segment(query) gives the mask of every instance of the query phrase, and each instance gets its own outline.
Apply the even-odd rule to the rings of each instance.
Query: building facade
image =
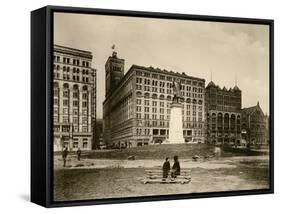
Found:
[[[243,140],[244,138],[248,144],[255,146],[259,146],[268,145],[269,141],[268,129],[268,116],[265,116],[258,102],[256,106],[245,108],[242,109],[242,124]]]
[[[180,81],[182,98],[183,131],[185,142],[196,142],[203,143],[205,138],[205,128],[204,124],[205,118],[205,80],[198,78],[189,76],[182,72],[182,74],[156,68],[133,65],[124,76],[124,60],[118,59],[116,51],[111,55],[105,64],[106,74],[106,98],[103,104],[104,132],[104,142],[109,146],[123,148],[134,146],[140,146],[163,142],[168,139],[169,133],[170,106],[172,102],[173,94],[173,89],[172,85],[175,80]],[[114,89],[110,89],[112,85]],[[114,61],[114,64],[110,61]]]
[[[75,150],[79,147],[82,150],[91,150],[94,143],[94,139],[96,115],[96,70],[92,68],[92,53],[88,51],[80,50],[58,45],[54,45],[53,60],[53,133],[54,151],[62,151],[63,146],[67,146],[70,151]]]
[[[220,144],[218,145],[227,144],[240,144],[241,138],[241,90],[236,86],[232,89],[231,87],[228,91],[224,86],[222,89],[218,86],[212,81],[206,86],[206,92],[205,96],[206,100],[207,124],[207,142],[213,144]]]
[[[96,130],[95,134],[96,133],[95,137],[96,139],[95,144],[95,148],[97,149],[101,149],[106,148],[106,146],[103,142],[103,120],[101,119],[97,119],[96,122]]]

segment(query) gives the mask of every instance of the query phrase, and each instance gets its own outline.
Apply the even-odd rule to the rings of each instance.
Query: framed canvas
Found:
[[[46,207],[66,206],[149,201],[273,193],[273,115],[273,20],[131,11],[52,6],[48,6],[31,12],[31,201]]]

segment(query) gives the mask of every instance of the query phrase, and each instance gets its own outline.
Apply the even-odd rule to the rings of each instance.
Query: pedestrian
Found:
[[[67,166],[66,165],[66,160],[68,153],[68,148],[65,146],[64,146],[62,154],[63,162],[63,167]]]
[[[77,160],[80,161],[81,154],[81,150],[78,146],[77,153]]]
[[[165,161],[162,168],[163,170],[163,178],[167,178],[170,170],[170,166],[169,157],[166,157]]]
[[[180,164],[178,160],[178,156],[174,156],[174,163],[172,168],[171,177],[174,178],[176,178],[179,174],[180,176]]]

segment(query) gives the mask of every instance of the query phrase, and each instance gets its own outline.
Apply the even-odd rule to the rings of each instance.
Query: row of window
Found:
[[[70,122],[69,117],[67,116],[63,116],[62,121],[59,121],[59,117],[57,116],[53,116],[53,121],[54,123],[58,123],[61,122],[66,124]],[[86,117],[82,117],[82,124],[83,126],[88,128],[88,118]],[[79,121],[78,118],[74,117],[72,123],[73,121],[73,126],[78,128]]]
[[[63,99],[63,105],[64,107],[68,107],[70,102],[69,101],[68,99]],[[79,102],[77,100],[73,100],[73,107],[77,107],[79,106]],[[86,108],[88,107],[88,103],[87,101],[83,101],[82,104],[82,108]],[[59,105],[59,99],[57,98],[52,99],[54,100],[54,105],[57,106]]]
[[[169,130],[162,129],[158,130],[160,129],[153,129],[151,134],[151,129],[150,131],[150,129],[143,128],[145,129],[139,128],[137,128],[136,131],[136,135],[147,135],[145,136],[152,134],[153,135],[167,135],[169,134]],[[200,130],[196,130],[197,129],[193,130],[183,130],[183,135],[186,136],[192,136],[192,132],[193,132],[193,136],[201,136],[203,132],[203,131],[199,129]]]
[[[173,84],[169,82],[165,83],[166,82],[159,81],[148,79],[144,79],[137,77],[136,80],[136,84],[138,84],[151,85],[155,87],[159,86],[160,88],[164,88],[166,85],[166,88],[173,88]],[[202,93],[204,92],[204,88],[198,87],[193,87],[186,85],[181,85],[181,86],[180,90],[185,91],[191,91],[197,93]]]
[[[138,91],[137,90],[136,95],[137,97],[141,97],[143,96],[144,98],[148,98],[164,100],[167,99],[169,101],[173,100],[172,99],[172,96],[168,95],[165,99],[165,95],[162,94],[158,96],[159,95],[155,94],[150,95],[150,93],[145,92],[147,93],[142,94],[142,92]],[[181,101],[184,102],[196,104],[202,105],[203,104],[203,100],[202,99],[188,98],[187,99],[183,98],[182,97]]]
[[[141,113],[142,112],[137,112],[136,114],[136,118],[139,119],[145,119],[149,120],[150,119],[155,120],[159,119],[160,120],[165,120],[165,115],[163,114],[159,115],[159,117],[157,117],[157,113],[156,115],[154,111],[152,114],[149,114],[149,112]],[[199,115],[198,114],[198,118],[196,114],[193,114],[195,115],[184,117],[183,115],[183,121],[187,121],[192,122],[190,121],[197,122],[203,122],[203,117]],[[170,115],[168,115],[170,114],[166,115],[166,120],[169,120],[170,119]]]
[[[63,78],[61,79],[66,80],[70,80],[78,82],[80,82],[80,76],[73,75],[63,74]],[[89,83],[89,79],[88,77],[84,77],[83,75],[82,80],[82,82],[87,83]],[[60,77],[60,73],[54,73],[54,78],[56,79],[60,79],[61,75]]]
[[[139,71],[136,71],[136,75],[141,76],[147,77],[151,77],[155,79],[166,80],[172,82],[172,81],[176,81],[178,78],[179,77],[175,77],[163,75],[159,74],[159,75],[154,73],[141,71],[137,70]],[[203,81],[199,81],[187,79],[180,79],[180,83],[182,84],[193,85],[197,86],[196,85],[203,87],[204,87],[204,83]],[[141,77],[137,77],[140,78],[141,80]]]
[[[53,70],[56,71],[60,71],[61,68],[60,65],[58,65],[54,64],[53,66]],[[70,70],[71,70],[69,66],[63,66],[62,69],[63,72],[70,72]],[[78,74],[80,73],[80,69],[78,68],[73,67],[72,69],[73,75],[74,73]],[[83,75],[87,75],[89,74],[89,70],[87,69],[82,69],[81,72]]]
[[[60,62],[70,64],[76,65],[78,66],[89,67],[89,65],[90,65],[88,61],[81,60],[77,59],[72,59],[72,61],[69,57],[65,57],[55,56],[54,54],[53,58],[54,62]]]

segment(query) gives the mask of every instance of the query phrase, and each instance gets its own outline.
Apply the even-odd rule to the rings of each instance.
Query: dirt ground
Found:
[[[87,158],[80,161],[76,160],[75,156],[69,156],[67,163],[67,167],[62,168],[62,161],[60,156],[55,156],[54,163],[54,201],[83,200],[105,198],[114,198],[140,196],[163,195],[202,192],[211,192],[239,190],[265,189],[269,188],[269,159],[267,154],[263,156],[243,156],[215,158],[193,162],[190,158],[180,159],[181,168],[191,169],[191,175],[192,179],[189,184],[144,184],[140,181],[145,178],[145,169],[150,168],[161,167],[163,160],[157,159],[128,161],[130,160],[95,159]]]

